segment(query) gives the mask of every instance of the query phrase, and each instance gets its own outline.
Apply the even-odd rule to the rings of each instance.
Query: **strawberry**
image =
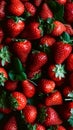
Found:
[[[51,10],[47,4],[48,3],[43,3],[40,10],[39,15],[43,20],[45,20],[49,18],[52,18],[53,16],[53,14]]]
[[[16,118],[13,116],[11,117],[10,118],[7,122],[6,120],[6,124],[4,125],[4,129],[2,130],[18,130],[17,125]]]
[[[39,116],[38,114],[39,119],[38,117],[39,122],[40,122],[46,126],[58,125],[62,124],[62,120],[60,118],[58,114],[55,110],[54,108],[50,107],[45,107],[43,106],[39,108],[39,114],[38,112]]]
[[[0,26],[0,43],[1,43],[4,37],[4,33],[2,28]]]
[[[69,76],[69,83],[73,89],[73,71]]]
[[[60,5],[64,5],[67,1],[68,0],[56,0]]]
[[[69,24],[65,24],[66,30],[66,31],[69,35],[73,36],[73,29],[71,25]]]
[[[4,19],[5,15],[5,8],[6,4],[5,0],[1,0],[3,1],[0,1],[0,21]]]
[[[68,71],[73,71],[73,53],[72,53],[68,56],[67,60],[66,65]]]
[[[47,94],[53,91],[55,87],[55,82],[51,80],[45,79],[41,79],[38,84],[38,89],[42,92],[46,94]]]
[[[58,64],[60,65],[56,64],[58,65],[51,64],[48,69],[48,75],[51,79],[52,80],[56,82],[56,84],[57,86],[60,82],[61,85],[64,81],[66,72],[65,73],[64,65]]]
[[[26,16],[28,15],[29,16],[34,16],[36,12],[36,8],[35,7],[32,3],[28,2],[25,2],[24,4],[25,10],[24,14],[25,12]]]
[[[15,81],[7,80],[5,84],[5,86],[6,90],[10,91],[14,91],[17,87],[18,81]]]
[[[19,40],[18,38],[18,40],[14,42],[13,46],[13,50],[14,52],[21,61],[23,63],[25,63],[27,59],[29,52],[30,54],[31,49],[31,45],[30,41],[26,40]]]
[[[71,52],[72,50],[72,46],[70,44],[66,43],[65,43],[61,41],[62,42],[55,42],[57,43],[53,45],[55,45],[54,48],[55,52],[54,53],[54,60],[56,64],[62,64],[67,58]]]
[[[69,23],[73,23],[73,3],[71,2],[67,3],[66,2],[65,7],[64,16],[66,21]]]
[[[35,106],[31,105],[26,105],[26,106],[23,110],[23,114],[25,118],[25,121],[28,123],[32,123],[36,120],[37,114],[37,110]]]
[[[12,109],[21,110],[26,106],[27,102],[27,100],[24,94],[20,92],[16,91],[15,91],[11,93],[10,97],[9,101],[10,99],[10,104]]]
[[[28,98],[30,98],[34,96],[36,91],[36,89],[34,85],[28,80],[24,80],[23,82],[22,80],[22,87],[24,95]]]
[[[38,70],[42,68],[41,67],[45,65],[46,64],[48,59],[47,55],[43,52],[34,50],[34,52],[33,50],[30,56],[29,63],[30,63],[27,68],[28,68],[28,72],[33,72]]]
[[[63,102],[62,96],[60,92],[57,90],[53,92],[48,96],[46,97],[45,101],[45,105],[48,106],[57,105],[61,105]]]
[[[4,86],[5,83],[8,78],[8,75],[5,69],[1,67],[0,68],[0,86]]]
[[[12,18],[7,19],[6,24],[6,26],[7,32],[9,36],[14,38],[15,37],[19,35],[23,30],[25,26],[25,24],[21,19],[21,18],[13,16],[12,17]]]
[[[46,130],[44,126],[40,124],[33,124],[35,125],[28,124],[27,129],[28,127],[28,130],[31,130],[29,129],[33,130],[33,129],[36,130]]]
[[[10,13],[11,14],[16,16],[20,16],[24,13],[25,9],[23,3],[19,0],[10,0],[8,6],[7,4],[7,9]]]
[[[39,7],[43,0],[33,0],[34,5],[37,7]]]
[[[54,29],[53,29],[51,34],[54,36],[59,36],[64,32],[66,31],[66,27],[65,26],[62,22],[58,21],[54,21],[53,23],[54,27]]]
[[[62,91],[62,92],[64,96],[65,97],[69,96],[68,95],[72,90],[71,86],[65,86]]]

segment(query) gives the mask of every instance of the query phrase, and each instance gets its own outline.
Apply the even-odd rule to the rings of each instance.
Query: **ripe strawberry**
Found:
[[[12,109],[21,110],[26,106],[27,102],[27,100],[24,94],[20,92],[16,91],[14,91],[13,93],[12,91],[9,101],[10,99],[10,104]]]
[[[60,92],[58,90],[53,92],[48,96],[46,97],[45,101],[45,105],[48,106],[57,105],[61,105],[63,102],[62,96]]]
[[[72,50],[72,46],[70,44],[62,42],[56,42],[58,43],[54,44],[55,45],[54,48],[55,52],[54,53],[54,60],[56,64],[62,64],[67,58],[71,52]]]
[[[69,35],[73,36],[73,29],[71,25],[69,24],[65,24],[66,30],[66,31]]]
[[[69,83],[73,89],[73,71],[69,76]]]
[[[4,37],[4,33],[2,28],[0,26],[0,43],[1,43]]]
[[[52,18],[53,16],[53,14],[51,10],[47,4],[48,3],[43,3],[40,10],[39,15],[43,20],[45,20],[49,18]]]
[[[67,59],[66,66],[68,71],[73,71],[73,53],[71,53]]]
[[[27,128],[28,126],[28,130],[32,129],[33,130],[33,129],[36,130],[46,130],[46,129],[43,125],[39,124],[33,124],[35,125],[28,124]]]
[[[39,116],[38,120],[43,124],[46,126],[58,125],[62,124],[62,120],[60,118],[58,114],[55,110],[56,109],[54,109],[51,107],[42,107],[44,106],[40,107],[39,111],[38,115],[39,113],[38,117]]]
[[[10,14],[18,16],[20,16],[24,13],[25,9],[23,3],[19,0],[10,0],[8,6],[7,4],[7,9],[10,13]]]
[[[64,32],[66,31],[66,27],[65,26],[62,22],[58,21],[55,21],[53,22],[54,28],[51,34],[54,36],[59,36]]]
[[[32,3],[28,2],[26,2],[24,3],[25,11],[24,13],[26,13],[26,18],[28,14],[29,17],[30,16],[34,16],[36,12],[36,8],[35,7]]]
[[[24,95],[28,98],[30,98],[34,96],[36,91],[36,89],[34,85],[28,80],[24,80],[23,82],[22,80],[22,87]]]
[[[64,13],[65,19],[68,23],[73,23],[73,3],[71,2],[65,4],[65,9]]]
[[[38,87],[39,91],[43,92],[43,93],[47,94],[53,91],[55,87],[55,82],[51,80],[45,79],[41,79],[38,84]]]
[[[10,91],[14,91],[17,87],[18,81],[15,81],[7,80],[5,84],[5,86],[6,90]]]
[[[32,72],[37,71],[40,69],[42,69],[40,68],[46,64],[48,59],[47,55],[43,52],[34,50],[34,52],[33,50],[30,56],[29,63],[30,63],[27,68],[28,68],[28,72]]]
[[[4,86],[5,83],[8,78],[8,75],[5,69],[1,67],[0,68],[0,85],[3,86]]]
[[[56,0],[60,5],[64,5],[67,1],[68,0]]]
[[[5,0],[1,0],[3,1],[0,1],[0,21],[4,19],[5,15],[5,8],[6,4]]]
[[[26,106],[23,110],[23,114],[25,118],[25,121],[28,123],[32,123],[36,120],[37,114],[37,110],[35,106],[31,105],[26,105]]]
[[[56,85],[61,84],[64,82],[66,71],[65,73],[64,65],[59,64],[58,66],[58,64],[56,65],[53,64],[49,66],[48,71],[48,75],[51,79],[52,80],[56,82]]]
[[[2,130],[18,130],[17,125],[16,118],[13,116],[11,117],[10,118],[6,123],[4,126],[4,129]]]
[[[72,90],[71,86],[65,86],[62,91],[63,94],[66,98],[68,95]]]
[[[23,63],[25,63],[27,59],[29,52],[30,54],[31,49],[31,45],[30,41],[26,40],[20,40],[22,41],[17,40],[19,41],[14,42],[13,46],[13,50],[17,56],[21,61]]]
[[[33,0],[34,5],[37,7],[39,7],[43,0]]]
[[[21,20],[22,19],[14,16],[11,18],[7,19],[6,24],[6,26],[7,32],[9,36],[14,38],[15,37],[19,35],[23,30],[25,26],[25,23]]]

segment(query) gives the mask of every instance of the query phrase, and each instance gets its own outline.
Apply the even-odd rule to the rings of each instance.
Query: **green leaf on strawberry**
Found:
[[[71,43],[72,41],[69,34],[66,32],[64,32],[60,37],[61,40],[65,43]]]
[[[49,126],[51,127],[46,130],[56,130],[53,126]]]
[[[36,130],[36,125],[34,125],[28,124],[27,127],[28,130]]]
[[[70,116],[68,120],[69,124],[73,127],[73,107],[70,112],[71,115]]]

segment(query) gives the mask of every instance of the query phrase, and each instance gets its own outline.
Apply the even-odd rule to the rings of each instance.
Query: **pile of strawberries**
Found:
[[[0,130],[73,130],[73,4],[72,0],[0,0]]]

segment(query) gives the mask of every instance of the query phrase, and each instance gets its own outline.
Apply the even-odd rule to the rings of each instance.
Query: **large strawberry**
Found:
[[[26,106],[23,110],[23,114],[25,118],[25,121],[28,123],[34,123],[35,119],[36,121],[37,114],[37,110],[35,106],[31,105],[26,105]]]
[[[72,48],[70,44],[60,41],[61,42],[57,42],[53,45],[55,45],[54,48],[54,60],[56,64],[62,64],[67,58],[71,52],[72,50]]]
[[[11,16],[13,17],[9,17],[9,19],[7,19],[6,23],[6,27],[5,27],[7,30],[7,32],[9,36],[14,38],[14,37],[18,36],[21,32],[21,30],[22,32],[25,26],[25,23],[21,20],[22,18],[15,16]]]
[[[10,0],[8,6],[7,4],[7,9],[12,15],[19,16],[23,14],[25,10],[23,3],[19,0]]]
[[[6,4],[5,0],[1,0],[3,1],[0,1],[0,20],[3,20],[5,16],[5,8]]]
[[[27,39],[24,40],[20,39],[22,40],[18,40],[14,42],[13,46],[13,50],[14,52],[21,61],[23,63],[25,63],[27,59],[29,52],[30,54],[31,49],[31,45],[30,41],[26,40]]]
[[[1,67],[0,68],[0,86],[4,86],[4,84],[8,78],[8,75],[5,69]]]

